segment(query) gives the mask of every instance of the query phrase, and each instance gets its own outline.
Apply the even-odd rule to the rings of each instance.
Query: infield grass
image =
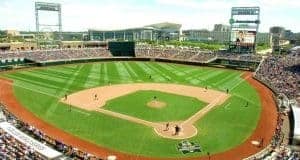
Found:
[[[198,100],[196,98],[173,94],[156,91],[138,91],[133,93],[122,96],[109,101],[107,103],[104,107],[105,109],[139,118],[145,120],[152,122],[162,122],[181,121],[185,120],[203,108],[207,104]],[[166,106],[162,108],[152,108],[148,106],[147,107],[147,103],[153,100],[155,95],[157,100],[166,103]]]
[[[79,64],[48,67],[2,74],[0,75],[14,80],[14,91],[20,103],[26,107],[37,116],[53,125],[60,128],[65,131],[101,146],[127,153],[147,156],[162,157],[184,157],[206,155],[209,151],[211,154],[225,151],[237,146],[247,139],[254,130],[259,119],[261,108],[259,97],[255,90],[245,81],[240,76],[242,72],[231,70],[163,63],[147,62],[103,62],[99,63]],[[184,155],[176,150],[176,146],[180,140],[172,140],[159,137],[154,133],[153,129],[145,126],[124,120],[108,116],[97,112],[91,112],[75,108],[70,112],[65,104],[59,103],[59,99],[65,94],[79,91],[85,89],[110,84],[130,83],[143,82],[174,83],[203,87],[207,86],[212,89],[224,91],[229,88],[231,96],[230,99],[207,114],[195,124],[198,129],[198,134],[190,140],[199,142],[203,150],[201,153],[193,153]],[[150,74],[153,79],[148,79]],[[249,106],[245,107],[247,101]]]

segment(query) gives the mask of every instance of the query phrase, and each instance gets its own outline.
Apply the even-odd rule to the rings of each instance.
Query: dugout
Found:
[[[135,57],[135,42],[131,41],[125,42],[117,42],[113,41],[115,42],[108,42],[108,48],[113,56],[115,56],[120,57],[118,56],[127,57]]]
[[[34,62],[30,60],[23,58],[9,58],[5,59],[0,59],[0,71],[3,70],[5,70],[14,69],[27,67],[33,64],[34,64]]]
[[[219,58],[214,61],[209,63],[210,66],[215,66],[215,68],[218,64],[219,65],[223,66],[227,68],[237,69],[246,70],[255,71],[255,70],[258,66],[260,62],[258,61],[251,61],[243,60],[239,60],[225,59]]]

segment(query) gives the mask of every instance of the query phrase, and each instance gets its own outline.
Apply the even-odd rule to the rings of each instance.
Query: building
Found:
[[[294,43],[296,45],[300,45],[300,32],[298,33],[294,33],[294,40],[295,38]]]
[[[230,26],[229,25],[219,24],[215,24],[214,27],[213,31],[218,32],[229,32],[230,30]]]
[[[256,36],[256,42],[257,44],[261,43],[268,44],[269,46],[270,42],[270,33],[260,32],[258,32]]]
[[[21,35],[20,34],[20,32],[16,30],[6,30],[5,32],[7,36],[12,36],[13,37]]]
[[[293,40],[294,38],[294,33],[290,30],[285,30],[283,34],[284,39],[289,40]]]
[[[100,30],[90,29],[88,30],[88,34],[89,40],[94,41],[139,41],[148,40],[152,41],[159,40],[179,40],[181,35],[181,24],[179,24],[164,22],[166,23],[161,23],[144,26],[145,27],[134,28],[115,30]]]
[[[219,43],[228,43],[230,39],[230,30],[224,32],[220,31],[209,31],[205,29],[201,29],[199,30],[195,29],[193,30],[184,30],[183,33],[184,37],[185,35],[185,40],[192,41],[201,41],[205,42],[207,41],[211,41]],[[270,42],[270,34],[268,33],[258,33],[257,36],[256,43],[262,43],[269,44]]]
[[[277,26],[275,26],[270,28],[270,34],[271,36],[270,41],[272,49],[272,51],[273,53],[278,51],[279,53],[280,51],[281,47],[283,44],[282,40],[284,39],[283,36],[284,38],[284,33],[285,29],[283,27]]]
[[[199,30],[195,29],[193,30],[185,30],[183,31],[183,35],[185,35],[185,40],[192,41],[201,41],[205,42],[208,41],[212,41],[220,43],[224,43],[228,42],[229,38],[229,36],[230,32],[211,31],[205,29],[201,29]]]
[[[0,51],[24,51],[33,50],[37,49],[37,47],[36,43],[26,42],[12,42],[10,43],[0,43]]]

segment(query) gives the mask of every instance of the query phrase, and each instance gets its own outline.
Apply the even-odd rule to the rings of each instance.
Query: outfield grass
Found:
[[[203,108],[207,104],[198,100],[196,98],[173,94],[156,91],[138,91],[133,93],[122,96],[109,101],[107,103],[103,108],[109,110],[116,112],[128,115],[152,122],[160,122],[181,121],[185,120]],[[156,96],[158,101],[164,102],[167,106],[160,108],[152,108],[146,105],[148,102],[152,101],[154,96]]]
[[[14,92],[21,103],[40,118],[66,131],[84,139],[99,145],[128,153],[150,156],[161,157],[181,157],[205,155],[207,152],[214,153],[225,151],[230,149],[240,144],[249,137],[255,128],[259,118],[261,107],[258,95],[252,87],[246,82],[240,78],[241,72],[237,71],[229,70],[164,63],[146,62],[100,62],[102,63],[79,64],[41,68],[32,70],[18,71],[1,75],[14,80]],[[137,82],[145,82],[176,83],[203,87],[207,86],[210,88],[223,91],[229,88],[231,96],[229,100],[206,115],[196,123],[199,133],[190,140],[199,142],[203,149],[203,152],[184,155],[177,151],[175,146],[178,144],[179,140],[172,140],[161,138],[154,133],[153,129],[142,125],[119,119],[95,112],[90,112],[83,110],[75,109],[70,113],[66,105],[58,102],[61,97],[66,93],[72,93],[80,90],[109,84],[134,83]],[[244,107],[245,102],[249,102],[249,107]],[[152,75],[152,79],[148,79],[149,75]]]

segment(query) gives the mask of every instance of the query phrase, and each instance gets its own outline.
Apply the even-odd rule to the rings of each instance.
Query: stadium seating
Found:
[[[300,52],[296,53],[295,53],[284,56],[271,56],[267,57],[261,65],[256,73],[256,78],[257,78],[262,81],[268,85],[276,92],[285,94],[288,98],[293,99],[297,98],[298,95],[299,97],[300,92],[299,90],[300,86],[299,82],[300,76]]]
[[[0,53],[0,59],[6,59],[21,58],[25,58],[36,62],[51,61],[63,60],[78,59],[83,59],[105,57],[110,57],[112,56],[107,49],[103,48],[83,48],[81,49],[64,49],[44,50],[29,51],[15,52],[4,52]]]
[[[77,160],[98,160],[102,159],[97,157],[91,154],[81,151],[74,147],[65,144],[54,139],[53,139],[34,127],[26,123],[21,121],[5,109],[4,105],[0,104],[0,111],[4,117],[5,120],[23,132],[37,140],[59,151],[65,155],[62,159],[70,158]],[[10,135],[6,133],[3,129],[0,128],[0,159],[14,159],[37,160],[41,160],[46,159],[31,148],[21,143],[14,138]]]
[[[206,62],[216,57],[216,53],[211,52],[197,49],[191,48],[187,48],[179,47],[175,48],[163,47],[140,46],[137,46],[135,52],[137,57],[154,58],[169,59],[174,60],[189,61]]]
[[[248,54],[244,54],[228,53],[220,53],[219,55],[218,53],[218,58],[233,60],[248,61],[256,61],[260,62],[258,61],[262,60],[262,56],[258,55]]]

